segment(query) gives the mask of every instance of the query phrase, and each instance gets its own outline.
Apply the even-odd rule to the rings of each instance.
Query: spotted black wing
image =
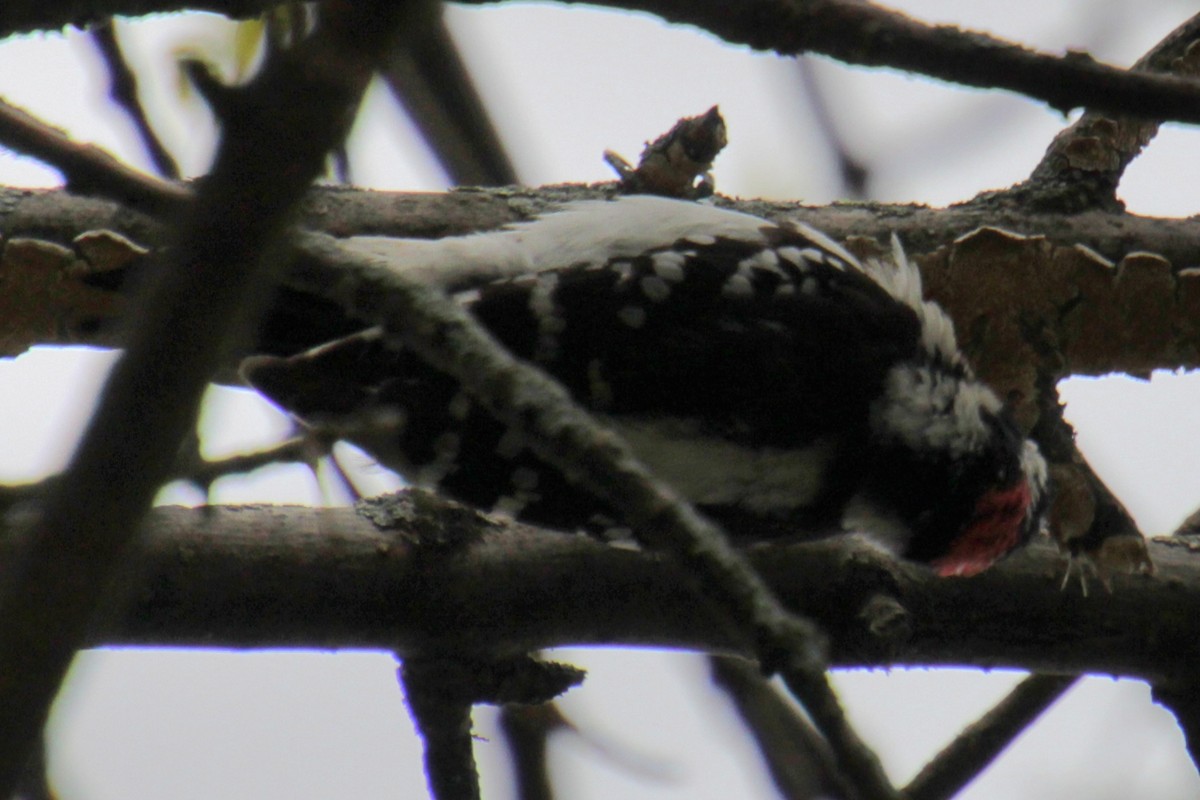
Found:
[[[541,272],[484,286],[463,302],[506,348],[558,378],[575,398],[628,438],[644,461],[709,513],[752,532],[801,522],[820,523],[846,500],[839,487],[852,486],[867,448],[869,407],[889,366],[916,354],[920,330],[916,315],[839,255],[829,253],[798,231],[773,227],[769,244],[718,238],[684,240],[625,259]],[[378,331],[366,331],[288,359],[255,359],[244,370],[250,383],[308,424],[330,428],[417,482],[435,485],[458,499],[484,509],[498,507],[537,523],[568,529],[586,525],[610,511],[527,450],[522,441],[462,392],[456,382],[406,351],[392,349]]]

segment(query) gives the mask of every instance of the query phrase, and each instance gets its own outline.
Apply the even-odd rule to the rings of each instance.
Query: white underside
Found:
[[[899,517],[889,514],[859,495],[855,495],[843,509],[842,528],[846,533],[857,535],[879,548],[893,555],[900,555],[905,551],[912,537],[912,531]]]
[[[824,441],[804,449],[752,448],[709,435],[700,434],[694,422],[675,418],[623,419],[607,418],[606,422],[628,442],[645,465],[677,491],[695,504],[734,506],[766,516],[779,517],[812,503],[821,489],[821,478],[835,449],[832,442]]]

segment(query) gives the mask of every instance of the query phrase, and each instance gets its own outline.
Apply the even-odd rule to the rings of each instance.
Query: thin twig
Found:
[[[885,8],[855,0],[742,0],[736,4],[717,0],[559,0],[654,14],[670,22],[700,27],[729,42],[791,56],[806,52],[820,53],[853,64],[892,67],[963,85],[1011,90],[1045,102],[1059,111],[1082,107],[1167,121],[1200,122],[1200,84],[1167,76],[1130,72],[1096,62],[1086,55],[1073,53],[1061,57],[1036,52],[985,34],[926,24]],[[56,30],[79,19],[83,12],[78,6],[61,7],[35,3],[0,5],[0,35],[31,30]],[[120,13],[150,13],[180,10],[178,0],[143,0],[130,9],[128,0],[93,0],[89,9],[91,18]],[[275,5],[265,0],[208,0],[206,8],[240,18],[253,16]],[[468,0],[474,4],[494,3],[500,0]]]
[[[846,789],[838,774],[828,743],[807,719],[786,702],[748,661],[728,656],[710,656],[709,663],[713,680],[732,702],[755,741],[781,797],[791,800],[812,800],[816,798],[847,798]]]
[[[852,64],[895,68],[964,85],[1013,91],[1044,102],[1061,112],[1080,107],[1157,119],[1200,123],[1200,83],[1175,77],[1128,71],[1100,63],[1083,53],[1069,53],[1062,57],[1037,52],[980,32],[966,31],[947,25],[930,25],[877,5],[856,0],[745,0],[735,3],[706,0],[560,0],[654,14],[670,22],[700,27],[730,43],[790,56],[813,52]],[[463,0],[482,5],[496,0]]]
[[[177,164],[153,129],[139,95],[136,75],[125,59],[116,35],[115,22],[110,19],[99,25],[92,27],[89,32],[90,38],[102,57],[108,72],[110,84],[109,95],[126,114],[134,126],[140,140],[150,157],[159,175],[171,180],[179,180],[181,175]]]
[[[220,459],[208,460],[197,457],[191,457],[176,465],[174,479],[189,481],[205,487],[224,477],[251,472],[262,467],[280,463],[299,463],[312,466],[322,456],[329,452],[330,442],[319,434],[307,433],[286,440],[263,450],[238,454]]]
[[[817,77],[811,59],[802,56],[796,59],[796,66],[808,105],[817,128],[826,146],[834,158],[844,197],[852,199],[866,199],[870,170],[864,163],[852,154],[830,108],[825,91]]]
[[[1078,681],[1078,676],[1034,674],[1027,677],[984,716],[964,730],[917,774],[904,790],[906,800],[948,800],[975,778],[1032,723]]]
[[[60,130],[41,122],[21,109],[0,99],[0,144],[13,150],[43,160],[61,172],[69,190],[76,193],[101,195],[121,202],[151,215],[162,216],[179,210],[190,195],[187,190],[159,180],[126,166],[98,147],[74,143]]]
[[[396,21],[387,3],[328,7],[320,30],[285,58],[269,64],[247,88],[241,118],[229,118],[213,170],[197,193],[157,279],[142,296],[137,325],[102,394],[94,419],[67,471],[47,491],[44,504],[20,532],[24,545],[21,558],[7,562],[0,597],[0,798],[12,795],[67,667],[98,617],[110,612],[128,578],[123,569],[155,490],[168,476],[181,441],[193,424],[202,390],[234,341],[233,336],[266,301],[267,291],[282,263],[273,253],[295,202],[322,169],[328,148],[342,139],[371,73],[371,61],[387,44]],[[43,130],[24,118],[24,144],[38,152],[64,149],[47,147]],[[98,179],[108,187],[114,174],[129,175],[104,159]]]
[[[406,110],[453,184],[475,186],[499,186],[519,184],[519,178],[445,22],[441,4],[431,7],[430,17],[421,21],[421,34],[409,38],[404,45],[393,50],[380,74],[395,98]]]

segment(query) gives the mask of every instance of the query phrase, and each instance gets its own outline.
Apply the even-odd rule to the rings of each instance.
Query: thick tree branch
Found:
[[[815,207],[792,202],[717,199],[721,205],[769,217],[794,216],[840,240],[857,235],[884,241],[895,231],[911,253],[929,252],[981,227],[990,226],[1028,235],[1041,235],[1060,247],[1082,244],[1115,263],[1133,250],[1160,254],[1179,269],[1200,264],[1200,218],[1158,218],[1115,212],[1050,213],[1001,207],[954,206],[939,209],[915,204],[860,203]],[[594,186],[568,185],[523,189],[461,190],[446,193],[386,192],[338,187],[315,187],[299,208],[301,227],[338,236],[373,235],[419,238],[435,238],[492,229],[527,218],[564,202],[605,196],[615,191],[611,184]],[[81,197],[60,190],[0,188],[0,237],[44,237],[68,245],[80,232],[107,227],[142,243],[161,242],[163,227],[108,200]]]
[[[731,627],[713,599],[697,595],[685,570],[659,555],[609,547],[589,539],[492,520],[423,493],[416,496],[410,520],[382,530],[351,510],[271,506],[154,509],[146,519],[132,601],[122,616],[111,618],[89,635],[91,645],[150,645],[231,648],[376,648],[406,655],[436,652],[518,654],[542,648],[575,645],[651,646],[753,655],[748,632]],[[759,547],[748,556],[789,606],[815,618],[830,635],[834,664],[846,666],[896,665],[1010,667],[1060,674],[1099,673],[1166,681],[1190,667],[1200,652],[1200,557],[1166,537],[1151,543],[1159,575],[1117,577],[1111,594],[1059,590],[1064,563],[1054,547],[1044,541],[973,579],[942,579],[917,566],[890,561],[846,538],[805,545]],[[859,613],[881,590],[896,598],[907,612],[907,625],[884,634]],[[461,546],[445,549],[419,543],[446,526],[459,530]],[[0,560],[10,564],[13,543],[0,541]]]
[[[1007,370],[982,370],[1030,396],[1035,364],[1046,364],[1045,352],[1036,352],[1028,334],[1035,330],[1045,348],[1055,351],[1054,376],[1122,371],[1144,376],[1156,368],[1200,367],[1200,273],[1188,268],[1200,265],[1200,219],[1158,219],[1094,210],[1075,215],[1025,213],[1018,209],[934,208],[875,204],[804,207],[797,204],[744,201],[725,205],[772,218],[795,217],[840,239],[860,237],[882,242],[895,230],[924,269],[927,289],[954,316],[964,345],[978,365],[990,359],[1007,361]],[[0,330],[5,355],[17,354],[31,343],[62,344],[101,340],[110,328],[100,310],[71,310],[81,299],[65,290],[77,284],[89,305],[103,293],[92,278],[73,284],[60,275],[95,259],[71,239],[93,228],[111,228],[146,243],[161,240],[160,229],[108,202],[82,199],[58,191],[0,192],[0,234],[10,241],[3,254],[5,274],[26,276],[13,284],[24,288],[7,296],[14,307],[0,316],[7,326]],[[574,199],[602,196],[604,189],[574,186],[523,190],[465,191],[442,194],[412,194],[320,189],[304,203],[302,223],[339,235],[370,233],[426,238],[494,228]],[[354,329],[332,305],[317,310],[309,304],[291,310],[312,327],[308,340],[269,339],[306,329],[283,321],[267,332],[259,347],[275,352],[311,345]],[[61,313],[95,317],[92,324],[47,324],[28,319],[33,294],[50,314],[62,303]],[[70,245],[30,261],[28,245],[14,249],[13,240],[33,236]],[[411,274],[416,279],[450,288],[483,280],[484,275]],[[110,271],[105,286],[119,286],[122,278]]]

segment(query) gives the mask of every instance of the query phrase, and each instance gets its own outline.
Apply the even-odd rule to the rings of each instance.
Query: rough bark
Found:
[[[446,652],[508,654],[564,645],[650,646],[750,655],[753,645],[745,631],[732,630],[713,601],[695,595],[685,571],[657,555],[606,546],[589,539],[492,520],[422,493],[408,521],[383,530],[350,509],[261,506],[155,509],[147,520],[135,597],[125,615],[94,631],[89,644],[248,648],[387,649],[404,656]],[[1200,561],[1182,538],[1160,538],[1150,543],[1158,574],[1114,577],[1113,592],[1060,589],[1065,562],[1052,545],[1043,541],[974,579],[941,579],[919,567],[887,560],[849,539],[756,548],[751,559],[788,606],[817,620],[831,635],[834,663],[843,666],[930,665],[1022,668],[1057,674],[1092,672],[1170,682],[1192,669],[1200,655]],[[458,531],[453,545],[437,545],[446,526]],[[886,620],[879,619],[880,596],[893,599]]]

